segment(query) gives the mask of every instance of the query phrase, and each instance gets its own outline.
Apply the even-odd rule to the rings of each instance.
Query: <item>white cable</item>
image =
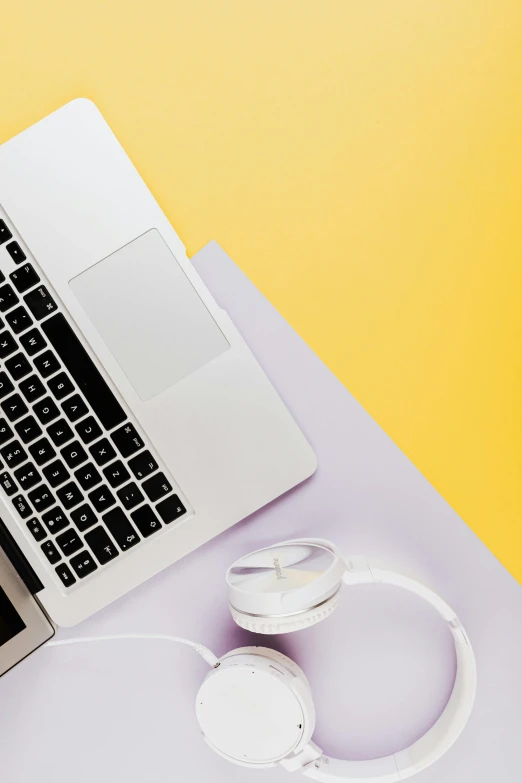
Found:
[[[215,667],[219,659],[207,648],[202,644],[180,637],[163,634],[154,634],[137,633],[133,634],[121,634],[93,637],[76,637],[65,639],[50,640],[45,646],[49,647],[83,643],[87,643],[119,640],[159,640],[184,644],[195,650],[211,667]]]

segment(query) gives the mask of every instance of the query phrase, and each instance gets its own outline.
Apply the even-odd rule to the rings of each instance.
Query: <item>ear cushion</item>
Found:
[[[319,607],[313,608],[292,616],[273,616],[269,618],[263,617],[255,617],[229,606],[234,621],[242,628],[251,632],[269,635],[293,632],[310,627],[320,622],[330,616],[338,605],[340,595],[339,591]]]

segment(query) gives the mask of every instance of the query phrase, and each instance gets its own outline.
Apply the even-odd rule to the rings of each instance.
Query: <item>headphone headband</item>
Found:
[[[403,588],[423,598],[439,613],[448,624],[454,641],[456,654],[456,676],[451,695],[444,710],[434,725],[421,737],[408,748],[388,756],[366,761],[349,761],[333,759],[322,755],[302,767],[303,774],[322,783],[331,783],[348,780],[352,783],[367,783],[371,781],[382,783],[393,783],[407,778],[425,769],[447,752],[461,734],[470,716],[475,699],[477,679],[475,658],[468,635],[454,611],[440,596],[419,581],[395,572],[372,566],[362,557],[346,558],[347,569],[342,580],[347,585],[370,583],[391,585]]]

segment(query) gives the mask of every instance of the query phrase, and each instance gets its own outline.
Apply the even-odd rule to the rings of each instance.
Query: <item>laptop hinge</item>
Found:
[[[0,519],[0,546],[3,550],[16,571],[30,593],[34,595],[44,589],[44,587],[37,575],[1,518]]]

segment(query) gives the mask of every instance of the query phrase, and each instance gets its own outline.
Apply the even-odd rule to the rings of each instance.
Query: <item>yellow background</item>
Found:
[[[83,0],[0,1],[0,142],[74,97],[84,95],[96,101],[192,253],[215,237],[507,567],[522,581],[522,5],[520,0],[303,0]]]

